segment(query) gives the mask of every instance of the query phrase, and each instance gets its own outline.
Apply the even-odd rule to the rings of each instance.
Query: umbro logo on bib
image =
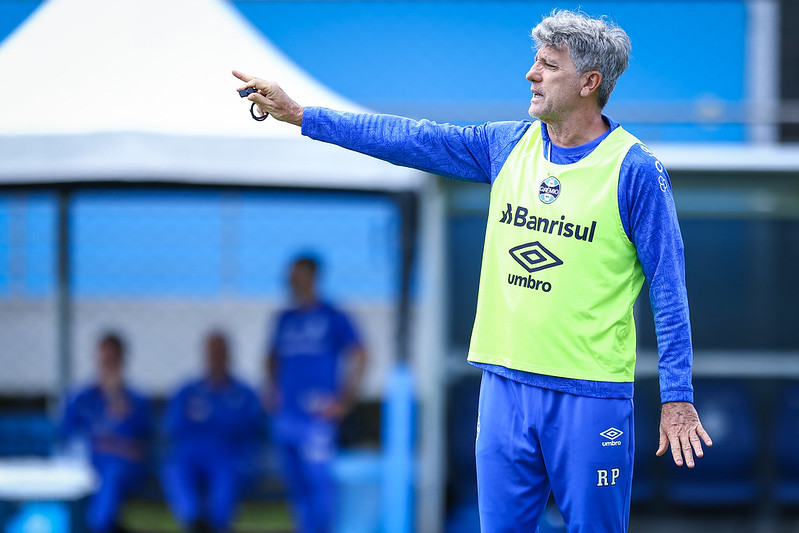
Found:
[[[537,241],[517,246],[509,250],[510,255],[529,273],[533,273],[542,270],[562,265],[563,261]]]
[[[561,189],[559,180],[554,176],[550,176],[541,182],[539,188],[539,192],[538,196],[541,202],[545,204],[552,204],[558,197]]]

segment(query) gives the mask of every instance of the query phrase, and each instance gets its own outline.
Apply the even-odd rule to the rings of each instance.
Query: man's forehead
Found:
[[[570,57],[568,53],[568,49],[565,45],[558,47],[548,45],[544,45],[537,49],[535,56],[538,58],[552,60],[565,59]]]

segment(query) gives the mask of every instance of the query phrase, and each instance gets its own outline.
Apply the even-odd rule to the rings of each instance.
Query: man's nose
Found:
[[[531,82],[537,81],[541,81],[540,72],[538,68],[537,70],[535,63],[530,69],[526,75],[526,79]]]

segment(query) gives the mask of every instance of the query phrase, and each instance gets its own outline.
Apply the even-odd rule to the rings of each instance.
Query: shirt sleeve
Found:
[[[318,107],[306,107],[303,114],[302,134],[316,140],[330,143],[392,163],[456,179],[487,183],[492,183],[510,152],[529,126],[530,122],[500,122],[471,126],[458,126],[447,124],[440,124],[427,120],[416,120],[390,115],[340,112]]]
[[[644,146],[636,145],[628,153],[622,165],[619,186],[619,206],[624,229],[636,248],[643,272],[650,287],[649,295],[655,324],[659,357],[658,367],[662,402],[693,401],[693,390],[691,378],[693,356],[688,303],[685,279],[684,248],[669,177],[661,162]]]
[[[218,398],[226,415],[220,420],[221,426],[219,431],[236,440],[245,441],[241,444],[248,443],[257,436],[260,429],[260,404],[254,390],[242,383],[237,383],[235,390],[230,393],[236,401],[232,402],[227,398]],[[236,406],[234,410],[226,406],[231,404]]]
[[[163,432],[170,438],[179,438],[185,429],[186,425],[185,412],[185,405],[186,397],[189,392],[189,386],[184,386],[176,392],[172,398],[168,402],[163,419]]]
[[[267,340],[265,357],[268,358],[273,356],[277,357],[279,345],[278,345],[280,332],[282,328],[283,320],[284,322],[285,313],[281,311],[267,328],[270,335]]]
[[[153,435],[153,416],[151,403],[146,397],[140,396],[137,400],[137,410],[139,422],[139,434],[136,436],[148,441]]]
[[[362,347],[362,343],[357,329],[347,315],[343,312],[337,310],[335,318],[335,339],[336,349],[339,355],[347,355],[347,351],[357,348]]]
[[[81,427],[80,421],[78,415],[78,409],[77,405],[80,397],[80,394],[72,393],[65,397],[63,412],[59,429],[59,437],[63,445],[64,444],[77,437],[84,428]]]

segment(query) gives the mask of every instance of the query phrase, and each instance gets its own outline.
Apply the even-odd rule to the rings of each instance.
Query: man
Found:
[[[127,497],[145,480],[147,472],[146,464],[148,443],[152,428],[149,403],[144,397],[126,385],[122,374],[125,358],[125,349],[121,338],[113,333],[107,333],[100,340],[97,351],[97,383],[83,389],[67,402],[63,420],[62,431],[68,445],[82,445],[86,440],[90,450],[92,463],[100,480],[97,492],[93,495],[87,509],[87,522],[90,530],[99,533],[124,531],[118,521],[121,507]]]
[[[289,282],[294,306],[280,314],[277,320],[267,360],[267,389],[264,394],[268,410],[274,414],[273,434],[283,466],[295,521],[300,533],[328,533],[332,527],[333,487],[329,465],[335,451],[338,423],[350,410],[355,400],[365,367],[367,356],[362,343],[352,324],[345,314],[330,304],[320,300],[317,290],[318,263],[313,257],[299,257],[291,267]]]
[[[234,75],[259,91],[248,96],[262,112],[302,127],[302,134],[390,161],[441,175],[491,184],[491,195],[477,309],[469,353],[469,363],[483,369],[476,448],[479,507],[483,532],[535,531],[548,495],[552,490],[570,532],[627,532],[633,457],[633,387],[635,352],[633,305],[645,277],[649,282],[658,340],[662,408],[658,456],[671,447],[674,463],[690,467],[711,441],[692,406],[690,325],[684,279],[683,247],[667,172],[645,146],[601,112],[628,62],[631,41],[623,30],[604,19],[592,19],[582,13],[555,11],[532,30],[537,52],[527,76],[533,94],[528,113],[538,121],[490,123],[464,128],[386,116],[342,113],[296,104],[275,84],[234,71]]]
[[[171,509],[182,526],[190,532],[225,532],[229,530],[243,487],[252,471],[255,448],[260,433],[261,417],[260,405],[253,389],[233,377],[230,371],[227,339],[222,333],[210,333],[205,342],[206,371],[204,376],[183,386],[169,403],[165,416],[165,429],[171,445],[170,453],[163,470],[163,485]]]

